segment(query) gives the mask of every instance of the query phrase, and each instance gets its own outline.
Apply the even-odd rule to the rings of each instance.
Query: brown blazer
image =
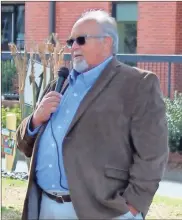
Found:
[[[110,219],[123,214],[129,211],[127,202],[141,212],[145,217],[164,172],[165,167],[168,159],[168,133],[165,112],[165,106],[161,92],[159,81],[156,75],[150,72],[131,67],[119,62],[113,58],[81,103],[64,139],[63,144],[63,158],[72,200],[76,212],[79,219]],[[39,140],[45,128],[46,124],[45,122],[37,136],[31,137],[27,135],[27,122],[30,116],[22,122],[17,131],[17,147],[24,152],[27,157],[31,157],[31,166],[28,187],[23,211],[22,220],[38,219],[40,207],[41,189],[36,185],[34,172],[35,168],[35,157],[37,153]],[[55,89],[55,81],[47,87],[44,94]]]

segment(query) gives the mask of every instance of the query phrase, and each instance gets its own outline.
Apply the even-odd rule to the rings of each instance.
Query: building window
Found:
[[[123,2],[125,1],[116,3],[116,19],[118,27],[119,39],[119,53],[126,54],[135,54],[137,50],[137,23],[138,17],[137,2]]]
[[[21,4],[22,5],[16,4],[18,5],[14,4],[10,5],[11,4],[5,5],[2,4],[1,11],[1,47],[2,51],[9,51],[8,43],[13,42],[16,44],[19,49],[24,49],[24,43],[25,25],[25,6]]]

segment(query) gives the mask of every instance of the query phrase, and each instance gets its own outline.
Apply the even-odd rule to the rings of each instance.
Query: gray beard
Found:
[[[84,60],[80,62],[74,62],[73,60],[73,69],[80,73],[81,73],[85,72],[88,68],[89,67],[86,61]]]

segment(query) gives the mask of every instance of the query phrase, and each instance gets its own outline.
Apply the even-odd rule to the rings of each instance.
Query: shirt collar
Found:
[[[83,81],[86,85],[88,87],[92,86],[92,85],[95,81],[105,68],[110,61],[112,60],[113,56],[111,56],[108,58],[100,64],[92,69],[83,73],[79,73],[75,70],[74,69],[70,72],[69,79],[70,84],[72,85],[77,81],[75,80],[79,80]]]

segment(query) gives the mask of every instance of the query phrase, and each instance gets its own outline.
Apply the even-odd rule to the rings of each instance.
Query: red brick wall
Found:
[[[56,32],[58,35],[62,43],[65,43],[66,39],[69,37],[71,30],[72,26],[82,13],[90,9],[103,9],[107,11],[107,12],[111,12],[111,2],[67,2],[63,1],[65,2],[56,2]]]
[[[137,44],[137,53],[148,54],[174,54],[175,52],[176,30],[175,26],[176,22],[176,2],[138,2],[138,16],[139,14],[138,24],[137,31],[138,29]]]
[[[42,42],[47,38],[49,34],[48,30],[49,28],[48,21],[49,17],[48,16],[48,12],[49,2],[29,2],[29,1],[25,3],[25,40],[27,45],[28,45],[32,42],[30,41],[34,41],[38,43]]]
[[[182,51],[182,2],[138,2],[138,15],[139,15],[137,31],[137,53],[142,54],[180,54]],[[172,65],[171,70],[171,90],[173,95],[174,90],[182,91],[182,65]],[[150,70],[154,72],[159,76],[162,90],[165,96],[167,94],[168,86],[167,84],[168,80],[167,76],[168,72],[168,65],[163,64],[161,68],[161,64],[157,64],[155,68],[152,67]]]

